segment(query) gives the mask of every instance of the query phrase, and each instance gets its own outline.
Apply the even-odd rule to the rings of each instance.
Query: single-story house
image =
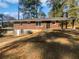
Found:
[[[22,20],[18,20],[14,21],[14,25],[13,28],[14,26],[14,31],[17,36],[22,35],[20,34],[25,34],[29,32],[36,32],[49,29],[57,29],[61,28],[60,25],[60,21],[64,21],[68,19],[67,18],[63,18],[59,17],[59,18],[45,19],[30,19]]]

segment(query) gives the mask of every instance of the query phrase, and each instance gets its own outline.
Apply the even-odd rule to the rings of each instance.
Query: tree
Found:
[[[68,11],[69,15],[69,17],[78,17],[79,6],[77,5],[79,1],[73,0],[71,1],[73,1],[71,5],[70,6],[70,10]]]
[[[40,7],[39,12],[38,14],[39,18],[46,18],[46,15],[42,10],[43,7]]]
[[[75,25],[76,18],[78,18],[79,13],[78,15],[79,8],[79,4],[78,6],[79,0],[70,0],[67,2],[72,2],[67,4],[71,7],[70,8],[68,12],[70,18],[71,16],[72,20],[72,28],[75,28],[74,24]]]
[[[51,16],[53,16],[53,17],[59,17],[59,16],[63,16],[65,14],[63,13],[63,9],[65,9],[64,7],[67,6],[66,9],[68,7],[69,9],[65,11],[68,15],[67,17],[72,17],[75,18],[75,19],[78,18],[78,16],[79,14],[78,13],[79,13],[79,5],[78,4],[79,4],[78,2],[79,2],[79,0],[48,0],[49,1],[49,5],[51,9],[50,11],[50,13],[49,13]],[[74,24],[75,21],[73,19],[72,22]],[[66,23],[66,28],[67,28],[67,23]],[[74,27],[74,25],[71,26]],[[78,5],[78,6],[77,5]],[[62,23],[63,24],[63,23]],[[63,26],[62,26],[63,27]]]
[[[23,19],[28,18],[38,18],[38,14],[39,12],[38,11],[41,6],[41,4],[40,0],[21,0],[19,1],[20,9],[20,10],[23,14]]]
[[[0,15],[0,25],[2,28],[3,24],[3,16],[5,15],[1,14]]]
[[[62,16],[63,8],[64,4],[66,0],[48,0],[48,5],[49,5],[51,9],[49,14],[54,17],[57,17]],[[51,13],[52,13],[52,14],[51,15]]]
[[[15,20],[17,19],[13,17],[8,15],[0,14],[0,26],[3,27],[10,27],[11,26],[10,21]],[[9,26],[9,24],[10,24],[10,25]]]
[[[53,17],[63,17],[63,10],[65,3],[67,0],[48,0],[48,5],[51,9],[49,13],[50,16]],[[60,25],[62,30],[63,30],[64,22],[62,20]],[[65,24],[67,25],[67,23]],[[67,26],[65,27],[67,28]]]

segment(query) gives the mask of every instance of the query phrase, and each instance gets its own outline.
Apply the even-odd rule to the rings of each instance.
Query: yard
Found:
[[[29,36],[30,38],[16,40],[15,38],[11,37],[11,38],[9,37],[6,38],[6,37],[0,39],[0,44],[1,46],[1,43],[7,41],[7,42],[11,40],[12,39],[12,40],[15,39],[16,41],[9,44],[7,44],[3,47],[2,48],[0,47],[0,59],[79,59],[79,31],[77,30],[62,30],[64,31],[58,30],[52,30],[54,31],[46,32],[38,33],[38,35],[34,34],[33,35],[35,36],[30,37],[32,36]],[[3,40],[5,41],[2,41]]]

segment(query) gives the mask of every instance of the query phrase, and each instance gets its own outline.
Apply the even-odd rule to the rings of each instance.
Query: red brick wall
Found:
[[[45,29],[45,25],[40,26],[36,26],[36,24],[34,23],[26,24],[28,23],[23,23],[22,25],[20,24],[14,24],[14,29],[40,29],[44,30]]]
[[[60,28],[59,23],[50,23],[50,28],[55,29],[59,29]]]
[[[24,24],[14,24],[14,29],[42,29],[42,30],[46,29],[46,23],[43,23],[42,26],[36,26],[36,23],[32,23],[28,24],[26,23],[22,23]],[[54,23],[56,24],[50,23],[50,28],[55,29],[59,29],[60,28],[59,23]]]

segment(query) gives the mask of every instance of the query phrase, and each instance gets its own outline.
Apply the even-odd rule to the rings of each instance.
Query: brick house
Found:
[[[32,33],[36,32],[49,29],[59,29],[60,27],[60,21],[62,20],[63,21],[68,19],[66,18],[53,18],[51,19],[30,19],[22,20],[18,20],[14,21],[14,25],[13,28],[14,26],[14,31],[17,36],[22,35],[20,34],[25,34],[29,31],[34,32]]]

